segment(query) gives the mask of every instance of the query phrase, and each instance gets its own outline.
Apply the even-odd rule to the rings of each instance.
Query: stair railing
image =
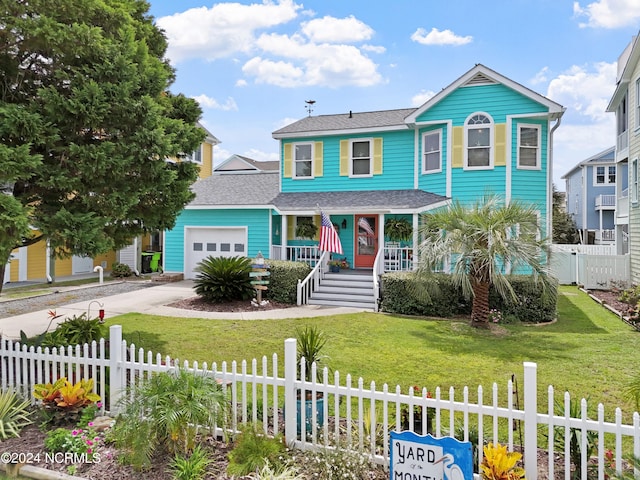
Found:
[[[319,285],[321,280],[324,276],[324,272],[326,271],[329,258],[329,252],[323,252],[319,260],[307,277],[303,280],[298,279],[297,290],[297,305],[302,305],[307,304],[312,292],[316,290]]]

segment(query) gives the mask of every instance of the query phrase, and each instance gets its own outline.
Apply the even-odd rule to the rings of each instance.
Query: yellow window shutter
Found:
[[[314,177],[323,177],[323,142],[315,142],[314,149]]]
[[[463,168],[463,149],[464,141],[463,143],[464,130],[464,126],[457,126],[453,127],[452,138],[452,168]]]
[[[494,166],[506,166],[506,124],[496,124],[494,131],[494,143],[495,147],[494,149],[495,155],[494,162]]]
[[[292,144],[289,143],[284,145],[284,171],[283,176],[286,178],[292,178],[292,161],[293,163],[292,154]]]
[[[318,228],[315,236],[314,239],[315,240],[319,241],[320,237],[321,215],[315,215],[314,218],[314,224],[319,227]]]
[[[340,140],[340,176],[349,176],[349,140]]]
[[[291,240],[295,239],[295,230],[296,218],[293,216],[288,216],[287,219],[287,240]]]
[[[373,138],[373,174],[375,175],[382,174],[382,170],[383,168],[382,164],[383,142],[383,138]]]

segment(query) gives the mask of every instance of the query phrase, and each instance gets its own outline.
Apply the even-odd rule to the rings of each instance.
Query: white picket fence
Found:
[[[55,350],[29,348],[6,338],[0,342],[0,372],[2,389],[14,388],[32,397],[33,385],[66,376],[76,382],[80,378],[95,378],[95,392],[105,399],[112,414],[116,412],[119,399],[130,385],[150,377],[153,373],[183,368],[204,375],[215,377],[228,395],[232,414],[227,428],[235,431],[240,424],[250,422],[262,425],[265,433],[283,432],[287,441],[302,449],[339,445],[345,441],[368,453],[372,461],[388,466],[389,432],[406,429],[426,431],[431,424],[433,436],[452,436],[465,441],[478,441],[476,463],[482,462],[482,441],[507,444],[510,450],[522,450],[527,479],[536,480],[538,475],[538,451],[548,460],[548,478],[572,478],[569,457],[569,435],[578,432],[578,443],[586,445],[589,432],[596,434],[595,453],[592,458],[587,458],[586,449],[582,449],[582,479],[594,478],[605,480],[606,450],[611,449],[616,468],[621,469],[624,460],[632,455],[640,457],[640,415],[636,412],[629,416],[631,424],[623,422],[623,411],[605,412],[603,404],[597,406],[595,419],[589,418],[587,401],[581,398],[579,418],[570,418],[571,396],[565,392],[559,399],[566,414],[559,415],[555,406],[556,396],[553,387],[548,386],[545,404],[538,405],[539,398],[544,398],[543,391],[538,392],[536,363],[524,362],[522,391],[518,391],[513,380],[509,380],[502,394],[495,382],[487,394],[480,385],[474,394],[467,386],[461,391],[435,389],[432,398],[426,396],[426,391],[403,393],[399,386],[392,389],[385,383],[380,390],[374,381],[366,386],[361,378],[354,382],[350,374],[343,378],[337,371],[330,377],[327,369],[322,370],[322,381],[303,382],[306,366],[303,359],[299,369],[296,360],[296,339],[287,339],[284,344],[284,364],[280,363],[277,354],[257,360],[217,364],[183,362],[139,349],[123,341],[121,326],[111,326],[108,347],[104,339],[89,346]],[[305,392],[311,392],[310,414],[306,421],[298,421],[297,391],[305,399]],[[562,452],[557,449],[558,429],[566,447]],[[553,460],[558,456],[564,459],[561,471],[557,471]],[[403,412],[408,411],[407,425],[403,425]],[[311,378],[317,378],[314,363]],[[414,423],[421,412],[421,423]]]

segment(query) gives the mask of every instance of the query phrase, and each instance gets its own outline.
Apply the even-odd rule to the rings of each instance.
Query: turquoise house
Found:
[[[412,269],[415,262],[413,247],[417,242],[417,229],[420,214],[447,204],[453,199],[472,202],[488,190],[505,196],[506,200],[518,199],[537,205],[543,234],[547,236],[551,229],[553,135],[565,110],[562,106],[479,63],[418,108],[363,112],[342,112],[331,115],[307,116],[272,133],[279,142],[280,160],[277,172],[257,168],[219,171],[195,184],[196,199],[183,212],[173,230],[166,232],[166,271],[184,272],[186,278],[193,278],[193,270],[198,261],[209,255],[243,255],[254,257],[260,251],[266,258],[302,260],[315,265],[321,253],[317,250],[318,234],[310,238],[300,237],[298,225],[311,222],[320,227],[320,211],[329,215],[343,245],[343,253],[332,257],[347,260],[351,269],[371,270],[375,265],[380,271]],[[413,228],[413,237],[400,240],[389,236],[384,225],[391,219],[405,219]]]

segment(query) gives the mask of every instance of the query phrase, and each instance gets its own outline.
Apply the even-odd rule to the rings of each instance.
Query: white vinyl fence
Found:
[[[322,370],[322,381],[302,382],[306,368],[303,360],[299,369],[296,360],[296,339],[287,339],[284,344],[284,363],[280,362],[277,354],[257,360],[208,365],[174,360],[147,352],[123,341],[121,326],[111,326],[108,346],[103,338],[100,343],[58,351],[29,348],[7,339],[0,341],[0,372],[2,389],[13,388],[31,396],[34,383],[48,382],[64,375],[76,382],[80,377],[96,379],[95,391],[104,398],[112,414],[116,412],[119,399],[128,386],[158,372],[184,368],[200,374],[215,377],[228,395],[232,413],[228,428],[234,430],[242,423],[251,422],[262,425],[266,433],[284,432],[286,440],[303,449],[338,445],[347,442],[368,453],[372,461],[388,465],[389,432],[404,429],[429,431],[435,436],[454,436],[460,440],[477,442],[477,465],[482,461],[482,441],[507,444],[510,450],[523,450],[527,479],[538,479],[538,452],[548,463],[546,474],[550,478],[570,479],[572,471],[569,459],[570,436],[576,433],[579,445],[593,445],[592,457],[587,459],[586,448],[582,448],[581,465],[582,479],[592,478],[605,479],[605,467],[612,464],[604,455],[611,449],[616,468],[621,469],[627,457],[640,455],[640,417],[638,413],[623,415],[622,411],[606,412],[601,403],[595,408],[582,399],[579,403],[580,414],[574,418],[569,415],[576,400],[567,393],[556,396],[553,387],[538,391],[536,363],[523,363],[522,391],[514,377],[501,389],[495,383],[487,392],[480,385],[475,392],[466,387],[461,391],[435,389],[432,399],[426,392],[401,392],[400,387],[391,388],[385,383],[380,389],[374,381],[368,384],[336,372],[330,377],[327,369]],[[311,392],[306,421],[298,421],[297,391],[302,399]],[[564,404],[563,413],[559,413],[556,403]],[[556,458],[561,458],[561,467],[553,463]],[[311,378],[317,378],[314,363]]]
[[[630,255],[615,255],[615,250],[606,245],[562,245],[554,244],[551,248],[550,264],[552,272],[559,282],[566,285],[573,284],[581,285],[586,289],[592,290],[599,289],[610,289],[614,284],[625,285],[630,282]]]

